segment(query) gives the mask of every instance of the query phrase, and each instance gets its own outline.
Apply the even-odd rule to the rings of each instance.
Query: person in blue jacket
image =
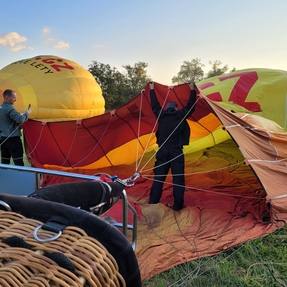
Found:
[[[31,112],[31,107],[30,104],[26,112],[22,114],[16,111],[14,104],[16,101],[16,92],[10,89],[6,89],[3,93],[3,102],[0,106],[0,135],[1,157],[1,163],[6,164],[10,164],[11,156],[15,165],[24,166],[23,155],[23,148],[21,138],[21,126],[24,122],[28,120],[29,115]]]
[[[155,204],[159,202],[161,198],[163,185],[170,168],[173,176],[173,191],[174,203],[172,208],[177,211],[182,209],[184,205],[185,177],[184,172],[184,161],[183,146],[189,144],[190,130],[187,120],[188,116],[194,111],[198,90],[194,82],[189,85],[191,90],[188,102],[182,109],[178,109],[176,102],[170,101],[162,108],[157,99],[153,81],[150,84],[150,98],[152,110],[158,119],[158,124],[156,132],[156,137],[159,148],[156,154],[156,160],[154,168],[154,180],[151,189],[149,200],[149,204]]]

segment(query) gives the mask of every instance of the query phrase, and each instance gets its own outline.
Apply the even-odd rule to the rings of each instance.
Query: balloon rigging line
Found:
[[[180,252],[185,251],[183,250],[181,249],[183,248],[180,248],[174,245],[173,242],[168,241],[165,236],[164,238],[160,233],[161,232],[155,232],[157,231],[152,228],[154,227],[151,227],[151,233],[152,231],[154,235],[161,240],[166,244],[167,244],[172,247],[175,251]],[[145,215],[143,215],[144,220],[147,225],[148,223],[148,221]],[[184,253],[182,254],[185,260],[189,259],[188,258],[187,259]]]
[[[28,152],[28,156],[30,157],[34,152],[37,148],[41,140],[45,125],[46,125],[46,123],[42,123],[42,125],[41,130],[36,143],[34,147],[31,152]]]
[[[77,120],[76,124],[76,128],[74,133],[73,138],[68,151],[66,155],[65,154],[65,159],[63,163],[60,165],[62,166],[67,162],[69,158],[73,148],[75,141],[79,125],[79,123]]]
[[[181,124],[185,119],[186,115],[188,115],[190,112],[194,107],[199,99],[199,97],[198,97],[194,104],[191,107],[187,112],[180,122],[177,125],[169,135],[163,143],[164,144],[161,144],[157,152],[162,148],[173,134],[176,130]],[[156,154],[155,152],[150,158],[144,165],[141,169],[140,172],[146,167],[149,162],[153,159]]]
[[[40,142],[44,128],[45,124],[42,124],[42,126],[39,137],[38,138],[36,143],[31,152],[28,153],[23,155],[23,157],[12,158],[14,160],[22,159],[24,158],[28,160],[32,153],[34,153],[34,152],[38,146]],[[10,138],[11,138],[11,136],[14,132],[15,130],[19,128],[19,126],[17,126],[10,134],[0,145],[0,146]],[[4,159],[9,159],[11,158],[2,157]]]
[[[186,281],[189,277],[193,278],[193,273],[192,275],[190,271],[189,273],[184,276],[183,276],[171,285],[169,285],[169,287],[176,286],[183,286],[182,284],[186,283]],[[226,260],[231,257],[235,255],[234,254],[241,250],[245,245],[246,244],[241,244],[239,247],[234,250],[229,254],[222,259],[225,260]],[[200,260],[200,264],[201,266],[198,267],[196,267],[197,269],[203,266],[207,266],[210,265],[210,262],[215,261],[213,257],[210,257],[204,261],[202,265],[203,256]],[[200,273],[199,272],[200,268],[197,272],[198,275],[194,278],[201,276],[205,273],[210,271],[210,269],[204,270]],[[247,229],[242,229],[242,233],[240,234],[244,234],[249,228],[245,228]],[[212,243],[209,247],[209,250],[213,246],[216,241],[217,240],[213,240],[213,245]],[[215,267],[221,263],[223,262],[218,262]],[[177,284],[180,282],[183,282],[179,285]],[[268,229],[272,226],[270,226],[266,229]],[[183,281],[184,279],[185,281]],[[194,271],[193,272],[194,274]]]
[[[187,286],[183,284],[187,284],[186,280],[190,278],[192,280],[198,277],[203,275],[206,271],[205,269],[203,272],[199,273],[201,268],[201,267],[208,266],[210,266],[209,265],[211,261],[215,261],[213,257],[210,257],[205,260],[205,262],[203,262],[204,258],[203,257],[198,260],[199,262],[198,266],[192,271],[183,276],[179,279],[171,284],[169,287],[176,286]],[[232,253],[227,255],[224,259],[225,260],[233,255],[245,245],[243,244],[236,249],[232,251]],[[229,225],[228,223],[226,224],[225,224],[220,232],[216,234],[217,239],[226,229]],[[213,239],[210,245],[207,249],[209,249],[213,247],[213,245],[218,241]],[[246,229],[243,229],[242,233],[243,235],[246,231]],[[218,265],[220,263],[219,261]]]
[[[98,146],[100,142],[106,133],[109,127],[111,122],[111,117],[105,128],[100,136],[99,140],[98,140],[96,145],[82,158],[77,162],[73,164],[71,164],[71,167],[75,167],[76,166],[90,156],[90,154],[94,152],[94,151]],[[62,164],[60,165],[64,165],[68,160],[68,158],[70,155],[75,142],[77,133],[79,128],[79,124],[77,120],[76,122],[76,128],[74,133],[73,138],[69,147],[69,149],[67,155],[64,155],[64,160]],[[45,125],[46,124],[43,124],[41,129],[40,134],[37,140],[37,142],[32,150],[32,151],[27,154],[29,157],[35,151],[40,142],[43,132]],[[27,156],[25,157],[28,159],[29,159]]]
[[[2,143],[1,141],[0,148],[10,137],[11,139],[11,135],[18,129],[19,129],[20,126],[18,125],[19,126],[15,126],[17,127],[13,130],[12,131],[5,139],[5,141],[4,139]]]
[[[137,140],[137,147],[136,158],[135,169],[137,172],[138,168],[138,164],[139,150],[140,133],[141,125],[142,108],[143,97],[144,91],[141,92],[140,101],[140,107],[138,123]]]
[[[208,170],[204,171],[192,172],[193,173],[176,174],[172,174],[172,176],[190,175],[203,174],[205,174],[215,172],[222,170],[228,169],[232,167],[238,166],[244,163],[245,162],[244,160],[239,162],[226,166],[215,169]],[[164,176],[163,174],[155,175],[151,174],[147,174],[141,173],[142,175],[149,176]],[[157,168],[165,164],[161,164],[161,165],[156,166],[153,168]],[[149,170],[145,170],[142,172],[148,171],[153,169],[147,169]],[[168,163],[167,161],[166,163]]]
[[[182,156],[182,154],[180,154],[167,161],[159,165],[155,166],[152,168],[144,170],[143,169],[139,172],[142,174],[143,172],[152,170],[156,168],[158,168],[167,164]]]
[[[174,286],[175,283],[179,283],[181,280],[182,284],[180,282],[180,285],[175,285],[178,286],[182,286],[183,283],[187,283],[182,281],[185,280],[191,276],[192,279],[197,276],[198,276],[198,274],[202,265],[203,258],[201,258],[199,262],[199,266],[195,267],[197,268],[191,272],[190,272],[186,275],[182,277],[171,285],[168,286]],[[216,234],[215,238],[218,239],[219,236],[223,234],[226,229],[229,225],[231,218],[228,223],[227,223],[223,226],[221,231]],[[206,249],[208,250],[214,245],[217,240],[212,240],[212,241],[208,248]],[[235,207],[234,208],[235,210]]]
[[[75,167],[79,165],[78,164],[82,162],[90,156],[95,150],[98,146],[105,135],[110,126],[112,117],[110,117],[109,121],[105,127],[105,128],[97,141],[97,142],[93,148],[82,158],[77,162],[72,165],[71,166],[71,167]],[[108,161],[110,160],[107,157]]]
[[[258,197],[252,196],[246,196],[234,194],[230,194],[223,192],[211,190],[209,190],[192,186],[181,185],[165,181],[158,180],[156,179],[152,179],[148,177],[144,176],[141,177],[143,178],[152,181],[161,182],[159,183],[164,183],[175,186],[182,187],[189,189],[206,192],[207,193],[211,193],[220,195],[225,196],[233,197],[246,198],[258,199]],[[265,199],[265,197],[263,197],[259,199]]]
[[[139,167],[141,163],[145,153],[150,143],[150,141],[152,137],[152,135],[154,132],[158,122],[161,114],[164,108],[165,103],[169,95],[171,88],[168,88],[167,94],[166,95],[162,106],[160,110],[159,114],[156,119],[155,123],[149,136],[149,138],[146,144],[141,157],[138,163],[138,167]],[[137,170],[134,172],[138,172],[138,168]]]
[[[216,144],[216,142],[213,132],[206,127],[198,121],[195,122],[202,127],[204,129],[210,134],[211,134],[214,144],[215,146]],[[198,101],[200,97],[204,98],[204,97],[201,93],[199,88],[199,92],[198,96],[199,94]],[[176,97],[179,98],[177,93],[176,92],[175,90]],[[192,118],[192,114],[190,117]]]

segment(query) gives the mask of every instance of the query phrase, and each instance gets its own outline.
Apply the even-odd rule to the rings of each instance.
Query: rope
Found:
[[[287,160],[287,158],[282,158],[284,159],[276,160],[272,160],[256,159],[247,159],[248,162],[260,162],[275,163],[282,162]]]
[[[181,187],[183,187],[189,189],[206,192],[209,193],[218,194],[223,196],[236,197],[243,198],[258,199],[258,197],[252,196],[247,196],[235,194],[230,194],[219,191],[203,189],[204,188],[200,188],[193,186],[188,186],[176,184],[169,182],[159,180],[155,179],[151,179],[150,177],[146,176],[142,176],[142,178],[152,181],[158,181],[156,182],[166,183],[170,185]],[[262,199],[266,198],[264,197],[260,198]]]
[[[203,272],[199,273],[200,269],[205,266],[210,266],[210,262],[215,261],[213,257],[209,257],[205,262],[203,262],[204,258],[202,257],[203,258],[199,259],[199,263],[197,267],[192,272],[188,272],[187,274],[171,284],[172,285],[168,285],[169,287],[178,286],[186,286],[186,280],[190,278],[194,279],[201,276],[206,272],[208,272],[209,271],[205,268]],[[220,237],[226,230],[229,226],[232,219],[231,217],[230,220],[223,226],[222,230],[217,233],[215,238],[211,243],[208,248],[205,248],[208,250],[213,247],[213,246],[217,241]],[[245,245],[242,244],[239,248],[235,250],[230,254],[229,254],[224,258],[225,260],[230,257],[232,256]],[[249,226],[245,229],[242,229],[242,233],[240,234],[244,234],[250,227]],[[236,204],[235,203],[234,210],[236,210],[238,203],[239,205],[240,198]]]
[[[158,122],[163,110],[163,108],[168,97],[170,92],[170,88],[168,88],[168,90],[162,106],[158,116],[151,132],[147,143],[145,146],[142,156],[138,164],[138,168],[139,167],[141,163],[145,153],[149,145],[150,141],[152,137],[152,135],[154,132]],[[138,172],[138,170],[134,171],[137,172]]]
[[[0,148],[11,136],[20,126],[17,126],[5,139],[2,143],[1,141]]]
[[[112,116],[110,113],[110,117],[108,122],[98,140],[92,135],[87,127],[83,125],[83,127],[87,130],[91,137],[95,139],[97,141],[94,147],[82,158],[77,162],[72,165],[71,166],[71,167],[75,167],[79,165],[82,162],[88,158],[95,150],[99,145],[100,147],[100,143],[102,139],[106,133],[110,126],[112,118]],[[112,166],[112,164],[109,158],[105,155],[107,159],[111,166]]]
[[[67,162],[72,150],[76,137],[79,125],[80,125],[80,121],[77,121],[76,123],[76,127],[75,131],[71,144],[67,153],[67,155],[65,155],[66,158],[61,165],[63,166],[66,162]]]
[[[215,146],[216,144],[216,142],[213,132],[206,127],[198,121],[195,122],[202,127],[204,129],[210,134],[211,134],[214,144]],[[203,98],[202,94],[201,94],[199,89],[199,93],[198,96],[199,94],[198,101],[200,96],[201,97]],[[179,99],[180,99],[177,94],[175,90],[176,97]],[[193,118],[192,115],[189,117]]]
[[[173,130],[163,143],[159,148],[157,152],[161,149],[173,134],[176,130],[181,124],[185,119],[185,117],[182,118],[182,119]],[[142,171],[147,165],[154,157],[156,154],[155,152],[151,157],[145,164],[141,169],[140,172],[142,172]],[[189,113],[194,107],[199,99],[199,97],[198,97],[194,104],[191,107],[187,112],[185,115],[185,116],[189,114]],[[158,117],[159,119],[159,116]]]
[[[204,174],[215,172],[222,170],[228,169],[232,167],[238,166],[245,162],[246,161],[240,161],[242,162],[238,162],[234,164],[233,164],[223,167],[215,169],[203,171],[194,172],[190,173],[178,174],[173,174],[173,176],[189,175]],[[143,171],[141,174],[148,176],[155,176],[155,175],[149,174],[143,174],[143,172],[144,172],[149,171],[154,169],[146,169],[148,170],[143,170]],[[159,167],[168,163],[177,158],[176,156],[175,158],[171,160],[166,162],[166,163],[156,166],[157,167]],[[157,176],[164,176],[162,175],[156,175]]]
[[[43,133],[44,127],[46,123],[42,123],[42,127],[40,133],[40,134],[35,145],[32,150],[32,151],[26,154],[22,154],[24,155],[22,157],[18,157],[12,159],[15,160],[26,158],[28,160],[32,153],[34,153],[37,148],[39,144]],[[11,139],[10,135],[18,128],[20,127],[17,127],[0,145],[1,148],[1,145],[5,143],[10,137]],[[2,157],[4,159],[11,159],[11,156],[10,158]]]
[[[135,171],[139,170],[138,169],[138,163],[139,149],[140,133],[141,123],[142,109],[143,95],[143,91],[141,92],[140,101],[140,107],[139,116],[138,125],[137,138],[138,140],[137,145],[136,160],[135,167]]]

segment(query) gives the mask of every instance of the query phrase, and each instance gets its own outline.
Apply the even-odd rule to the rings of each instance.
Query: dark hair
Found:
[[[8,97],[6,96],[11,97],[14,91],[10,89],[6,89],[3,93],[3,97]]]

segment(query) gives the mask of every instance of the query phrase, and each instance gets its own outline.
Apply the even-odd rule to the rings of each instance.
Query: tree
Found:
[[[180,68],[180,70],[177,74],[177,76],[172,77],[172,82],[177,84],[189,82],[196,82],[202,80],[204,75],[204,71],[203,70],[204,64],[202,64],[200,59],[199,58],[195,58],[190,61],[184,61]]]
[[[207,78],[213,77],[214,76],[218,76],[225,73],[226,71],[227,73],[228,67],[227,65],[226,65],[222,67],[220,66],[222,66],[222,62],[219,60],[215,60],[213,61],[209,61],[209,63],[212,67],[212,68],[207,74]]]
[[[147,75],[147,73],[146,69],[148,66],[148,64],[143,62],[138,62],[133,65],[135,66],[127,65],[123,66],[126,71],[126,80],[131,92],[135,95],[139,93],[145,86],[148,81],[150,81],[150,79]]]
[[[126,80],[123,74],[122,74],[113,67],[113,68],[109,65],[94,61],[92,65],[89,66],[89,70],[101,87],[102,88],[103,96],[105,99],[105,105],[107,110],[112,109],[116,107],[121,104],[125,95],[125,89],[126,85],[125,80]]]
[[[147,63],[139,62],[134,64],[134,66],[128,65],[124,66],[125,73],[119,72],[116,68],[109,65],[95,61],[89,66],[89,70],[94,77],[101,86],[106,105],[106,110],[110,110],[119,107],[125,103],[134,96],[138,94],[145,86],[148,80],[146,69],[148,65]]]

